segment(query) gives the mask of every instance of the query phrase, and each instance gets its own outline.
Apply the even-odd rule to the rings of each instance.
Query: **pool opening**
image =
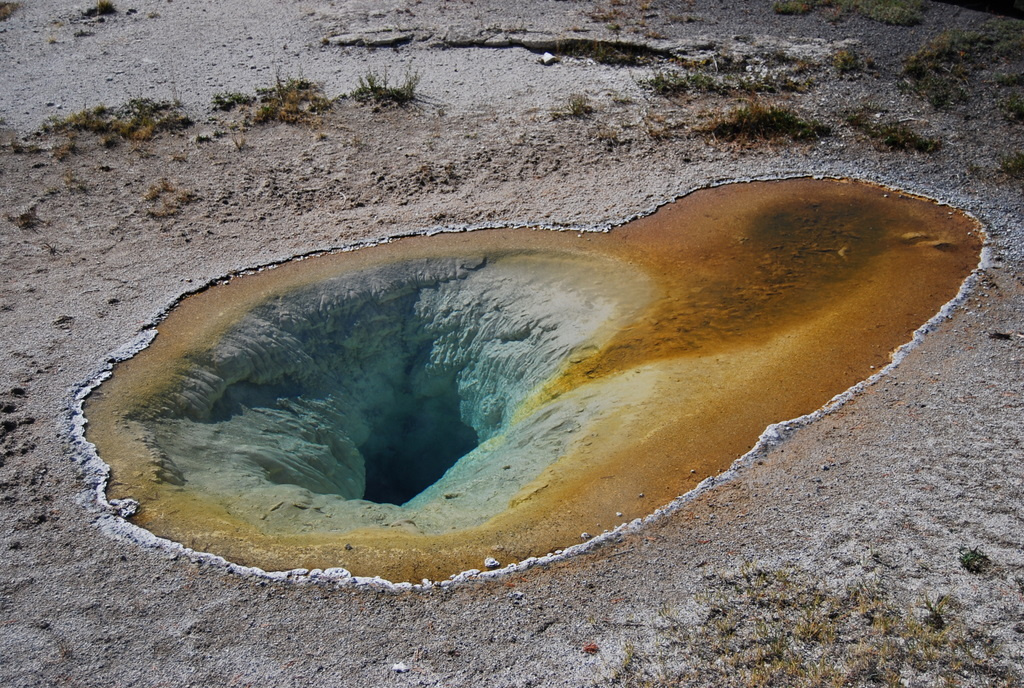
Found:
[[[454,389],[450,388],[434,397],[420,396],[408,390],[396,398],[394,404],[375,421],[368,439],[359,449],[365,460],[366,472],[366,484],[363,499],[373,502],[401,505],[411,500],[440,479],[461,457],[474,449],[478,442],[476,430],[461,421],[459,406],[461,401]]]

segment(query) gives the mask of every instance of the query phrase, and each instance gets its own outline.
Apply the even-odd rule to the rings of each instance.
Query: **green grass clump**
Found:
[[[49,131],[87,131],[103,136],[105,145],[116,143],[117,138],[136,141],[150,140],[157,132],[179,130],[189,127],[193,122],[181,111],[180,103],[141,98],[131,100],[116,110],[101,106],[74,113],[65,118],[51,119],[44,128]]]
[[[687,92],[716,93],[723,94],[728,93],[730,89],[722,81],[702,72],[698,72],[682,74],[677,72],[659,71],[648,79],[641,81],[642,85],[646,86],[659,95],[667,96]]]
[[[16,10],[20,8],[21,4],[17,2],[0,2],[0,21],[4,21],[10,18]]]
[[[1000,102],[1000,107],[1008,119],[1018,121],[1024,122],[1024,97],[1014,94]]]
[[[274,86],[257,89],[258,108],[252,119],[257,123],[279,122],[291,124],[317,124],[320,120],[319,115],[329,111],[334,101],[325,97],[319,85],[306,79],[289,79],[285,81],[278,78]]]
[[[360,102],[369,102],[379,105],[405,105],[414,101],[416,97],[416,89],[420,80],[420,75],[411,73],[407,74],[404,81],[399,85],[391,85],[387,72],[379,73],[371,71],[357,79],[357,88],[349,95],[354,99]]]
[[[250,104],[254,101],[254,97],[245,93],[233,92],[222,92],[214,95],[212,99],[212,105],[214,109],[225,111],[229,111],[237,107]]]
[[[964,547],[959,550],[959,561],[962,567],[967,571],[971,573],[981,573],[991,567],[992,563],[989,557],[982,552],[977,547],[968,549]]]
[[[1000,170],[1009,176],[1019,179],[1024,179],[1024,152],[1018,152],[1007,155],[1000,158]]]
[[[922,17],[923,5],[922,0],[781,0],[773,4],[773,9],[776,13],[786,15],[799,15],[806,14],[817,8],[830,8],[839,15],[849,12],[883,23],[893,25],[908,26],[920,23]]]
[[[843,73],[857,71],[861,66],[861,62],[857,54],[853,51],[845,49],[841,49],[832,56],[832,62],[834,67],[838,72]]]
[[[566,101],[562,109],[553,111],[551,115],[553,119],[570,118],[582,118],[587,117],[593,113],[594,109],[589,97],[585,94],[577,93],[569,96]]]
[[[921,136],[904,124],[896,122],[873,122],[866,111],[861,111],[847,117],[847,121],[850,125],[866,134],[891,150],[913,151],[927,153],[933,153],[941,148],[941,140]]]
[[[772,141],[785,138],[793,140],[813,140],[829,134],[831,128],[816,121],[802,119],[790,110],[781,106],[768,105],[755,100],[733,110],[727,114],[718,117],[703,131],[717,138],[732,141]]]

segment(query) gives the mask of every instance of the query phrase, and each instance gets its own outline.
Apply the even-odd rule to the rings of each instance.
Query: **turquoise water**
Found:
[[[566,440],[588,415],[584,408],[543,413],[517,426],[513,421],[519,406],[583,347],[593,348],[593,338],[623,310],[612,284],[594,284],[593,275],[605,268],[601,260],[516,254],[495,257],[421,259],[340,276],[274,298],[252,310],[205,353],[193,357],[190,368],[157,408],[137,418],[166,481],[206,495],[247,520],[290,528],[313,515],[333,520],[310,527],[348,528],[408,521],[427,532],[478,522],[503,509],[513,494],[565,451]]]

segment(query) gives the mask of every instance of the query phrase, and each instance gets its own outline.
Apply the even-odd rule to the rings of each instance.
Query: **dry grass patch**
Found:
[[[15,2],[0,2],[0,21],[4,21],[10,18],[16,10],[17,10],[21,7],[21,3]]]
[[[257,90],[258,108],[253,118],[256,123],[276,122],[314,125],[320,123],[320,115],[330,110],[334,102],[324,96],[320,85],[305,79],[292,78],[285,81],[278,79],[274,86]]]
[[[100,135],[104,144],[108,146],[115,145],[119,139],[135,141],[151,140],[158,132],[181,130],[191,126],[192,121],[183,113],[179,102],[159,101],[143,99],[134,99],[117,109],[100,106],[74,113],[64,118],[53,118],[44,126],[44,130],[58,132],[85,131]]]
[[[196,195],[191,191],[180,187],[166,178],[162,178],[150,187],[143,196],[143,199],[155,204],[146,211],[148,216],[155,218],[162,218],[171,217],[179,213],[182,207],[196,200]]]
[[[956,614],[956,601],[947,596],[923,596],[910,607],[893,601],[881,581],[873,578],[837,590],[797,568],[766,569],[748,565],[737,571],[713,574],[705,578],[705,592],[699,596],[696,620],[687,621],[670,609],[664,610],[658,623],[656,641],[649,647],[626,647],[622,664],[613,671],[612,684],[632,688],[665,688],[683,686],[765,687],[947,685],[1011,687],[1021,684],[1019,668],[996,659],[996,645],[981,631],[967,626]]]

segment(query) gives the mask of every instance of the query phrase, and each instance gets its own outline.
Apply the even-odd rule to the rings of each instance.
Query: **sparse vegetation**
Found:
[[[195,194],[188,190],[181,188],[166,178],[163,178],[151,186],[143,196],[143,200],[160,203],[146,210],[148,216],[156,218],[164,218],[176,215],[183,206],[193,202],[196,198]]]
[[[1016,121],[1024,122],[1024,97],[1014,94],[1007,98],[1000,101],[1000,107],[1008,119]]]
[[[592,114],[594,109],[590,99],[586,94],[576,93],[569,96],[561,109],[552,111],[551,115],[553,119],[570,118],[583,118]]]
[[[814,9],[815,4],[809,1],[799,0],[785,0],[773,3],[773,9],[775,13],[785,15],[801,15],[809,13]]]
[[[73,153],[77,150],[77,133],[73,131],[68,131],[65,142],[54,147],[51,151],[52,156],[58,160],[63,160]]]
[[[667,96],[684,92],[727,93],[729,90],[722,81],[702,72],[688,73],[682,73],[667,71],[658,71],[651,78],[641,81],[642,85],[646,86],[659,95]]]
[[[645,46],[613,41],[585,40],[566,40],[558,44],[555,51],[558,55],[570,57],[591,59],[598,63],[619,66],[636,66],[649,64],[658,57],[669,57],[667,53],[662,53]]]
[[[1013,20],[994,20],[984,24],[981,31],[947,30],[928,41],[905,62],[904,72],[912,81],[916,92],[924,97],[936,108],[944,108],[967,99],[967,82],[973,72],[988,65],[992,57],[1003,59],[1012,59],[1024,56],[1024,22]]]
[[[97,0],[96,5],[93,7],[85,11],[85,16],[90,17],[103,16],[115,14],[117,10],[112,0]]]
[[[706,588],[686,617],[666,608],[656,623],[657,640],[647,647],[634,641],[624,647],[622,662],[612,672],[610,684],[630,688],[671,688],[687,685],[818,687],[831,686],[962,685],[1011,686],[1022,678],[1016,665],[997,663],[993,641],[979,629],[971,628],[954,614],[956,603],[950,596],[923,596],[917,605],[905,606],[894,600],[882,581],[872,578],[836,590],[797,568],[765,569],[749,565],[737,571],[707,575]]]
[[[853,127],[861,131],[888,148],[894,150],[914,151],[926,153],[933,153],[941,148],[941,141],[935,139],[922,136],[911,129],[905,124],[898,122],[876,121],[869,111],[862,110],[847,116],[847,122]]]
[[[959,561],[962,567],[967,571],[971,573],[982,573],[991,567],[991,561],[989,557],[982,552],[977,547],[968,549],[964,547],[959,550]]]
[[[41,221],[34,205],[25,211],[15,215],[8,215],[7,219],[21,229],[33,229],[41,223]]]
[[[1017,152],[1000,157],[1000,170],[1009,176],[1018,179],[1024,179],[1024,152]]]
[[[259,106],[253,118],[256,123],[279,122],[293,124],[317,124],[320,120],[319,116],[331,109],[333,101],[324,96],[320,85],[305,79],[292,78],[285,81],[278,78],[274,86],[258,89],[257,94]]]
[[[225,111],[229,111],[237,107],[250,104],[254,101],[254,97],[248,94],[237,92],[224,92],[213,95],[212,104],[214,109]]]
[[[830,134],[830,127],[815,121],[802,119],[785,107],[766,104],[756,100],[752,101],[714,119],[703,131],[716,138],[731,141],[772,141],[785,138],[793,140],[812,140]]]
[[[857,54],[853,51],[846,49],[841,49],[834,54],[832,60],[833,67],[840,73],[844,73],[856,71],[861,68],[861,62]]]
[[[834,17],[839,18],[845,13],[854,13],[872,20],[887,24],[908,26],[921,22],[923,7],[921,0],[781,0],[773,4],[773,9],[776,13],[786,15],[804,15],[818,8],[826,8],[832,11]]]
[[[0,2],[0,21],[4,21],[10,18],[16,10],[17,10],[21,7],[21,3],[15,2]]]
[[[357,88],[350,94],[352,98],[360,102],[369,102],[379,105],[405,105],[414,101],[416,97],[416,89],[420,80],[420,75],[413,73],[407,73],[403,82],[399,85],[391,85],[388,72],[378,73],[371,71],[364,76],[359,76],[357,83]]]
[[[48,131],[66,132],[73,131],[86,131],[99,134],[104,145],[110,147],[120,139],[139,141],[149,140],[158,132],[185,129],[193,123],[181,110],[180,103],[145,99],[134,99],[117,109],[111,109],[104,106],[100,106],[74,113],[65,118],[51,119],[43,128]]]
[[[734,93],[758,93],[805,92],[812,82],[795,80],[787,74],[772,74],[766,73],[759,75],[724,73],[713,74],[702,71],[697,71],[684,73],[671,71],[660,71],[640,83],[660,95],[669,96],[684,93],[707,93],[723,95]]]

